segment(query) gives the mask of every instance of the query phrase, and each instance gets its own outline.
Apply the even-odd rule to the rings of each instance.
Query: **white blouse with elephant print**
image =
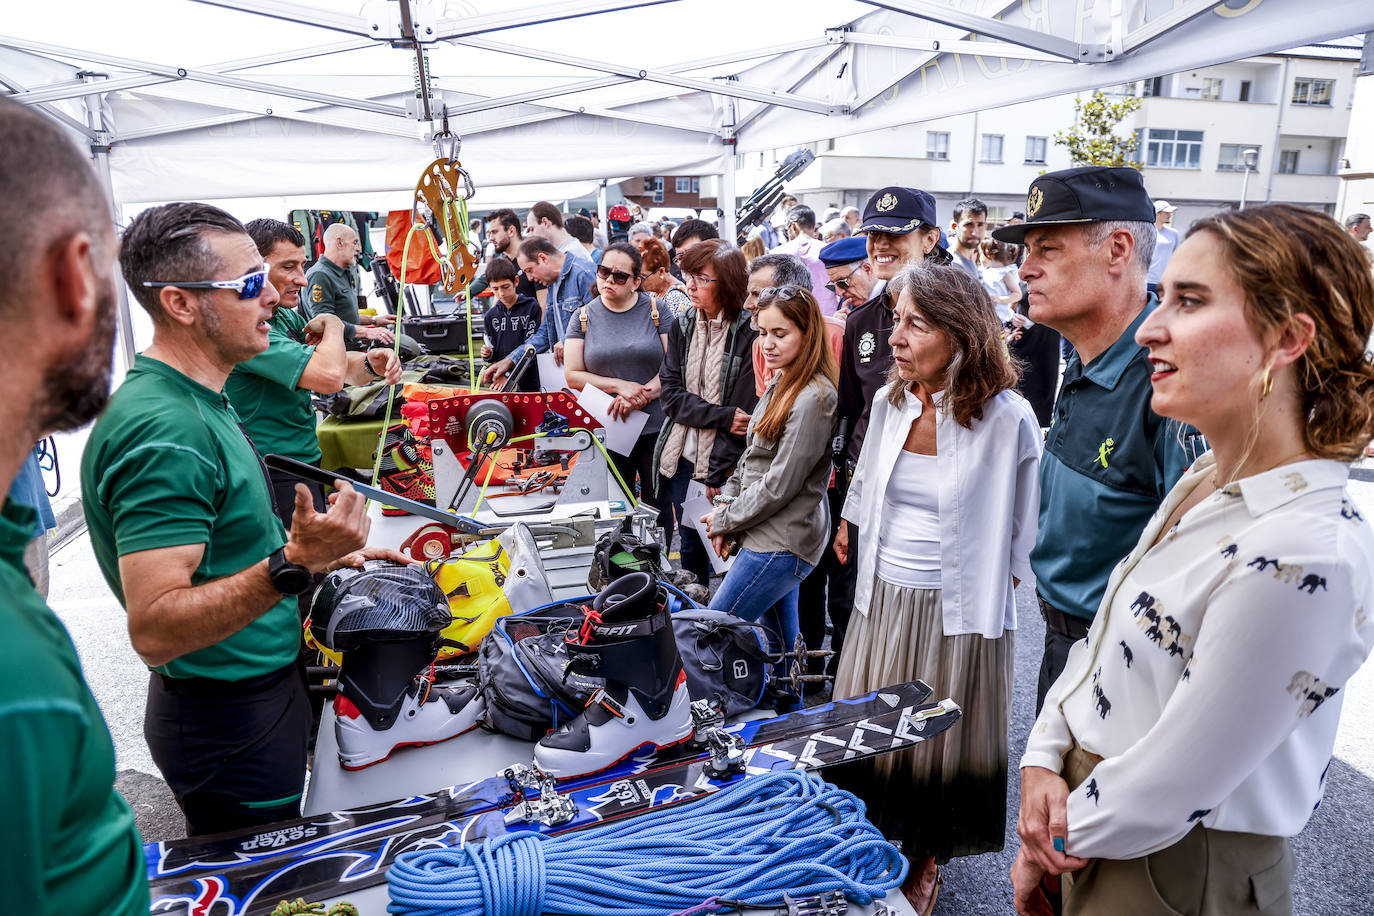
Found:
[[[1199,822],[1210,828],[1275,836],[1297,835],[1319,803],[1336,733],[1344,685],[1369,654],[1374,639],[1374,532],[1345,492],[1349,468],[1336,460],[1310,460],[1281,466],[1209,493],[1151,548],[1172,511],[1197,485],[1212,490],[1213,455],[1203,455],[1169,493],[1129,556],[1116,566],[1088,637],[1074,645],[1031,733],[1021,764],[1059,771],[1072,742],[1105,758],[1069,797],[1067,852],[1084,858],[1138,858],[1176,843]]]

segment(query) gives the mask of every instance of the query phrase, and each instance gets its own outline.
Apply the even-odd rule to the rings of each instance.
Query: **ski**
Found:
[[[959,708],[950,701],[922,706],[932,691],[921,681],[913,681],[856,698],[838,701],[771,719],[743,723],[721,730],[733,745],[737,772],[717,773],[719,754],[690,744],[668,749],[655,756],[636,755],[600,773],[563,780],[553,793],[521,787],[508,770],[503,775],[425,795],[285,822],[272,828],[146,846],[153,913],[249,916],[268,913],[280,899],[340,894],[382,883],[390,863],[402,852],[472,842],[514,831],[536,830],[552,834],[575,830],[703,796],[746,776],[783,769],[823,767],[905,747],[943,732],[959,718]]]

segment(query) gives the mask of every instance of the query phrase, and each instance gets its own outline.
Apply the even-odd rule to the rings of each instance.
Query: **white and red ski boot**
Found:
[[[481,718],[483,704],[474,686],[435,686],[426,674],[416,676],[400,699],[399,708],[393,715],[389,711],[369,716],[349,697],[350,690],[341,689],[334,699],[335,731],[340,765],[346,770],[359,770],[387,760],[398,748],[435,744],[463,734],[476,726]]]
[[[690,697],[667,606],[666,594],[647,573],[632,573],[612,582],[597,596],[576,633],[570,631],[565,642],[571,665],[580,672],[605,678],[576,719],[546,735],[535,747],[535,764],[547,774],[559,778],[598,772],[641,748],[660,749],[688,740],[693,732]]]

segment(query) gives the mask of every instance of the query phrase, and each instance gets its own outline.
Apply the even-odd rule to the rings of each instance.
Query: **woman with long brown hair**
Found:
[[[716,508],[706,519],[716,552],[725,557],[729,538],[739,550],[710,606],[750,620],[762,618],[781,639],[783,650],[791,649],[798,632],[798,587],[819,561],[827,545],[829,520],[826,492],[830,471],[830,444],[835,422],[837,368],[818,305],[810,290],[792,286],[763,289],[755,315],[764,362],[775,373],[754,411],[739,464],[716,498]]]
[[[665,543],[672,543],[672,518],[681,522],[681,506],[693,479],[705,485],[708,495],[714,497],[734,469],[744,445],[744,436],[757,399],[750,355],[757,332],[750,327],[749,313],[743,310],[748,281],[743,255],[732,245],[716,238],[694,244],[680,259],[692,305],[667,324],[667,348],[661,374],[661,399],[666,417],[653,457],[659,473],[659,505],[673,507],[664,517]],[[710,560],[695,526],[679,524],[681,551],[680,567],[695,574],[701,585],[709,588]]]
[[[869,815],[888,837],[901,840],[912,867],[903,890],[919,914],[931,911],[938,888],[938,862],[1003,848],[1006,805],[1007,739],[1013,668],[1014,589],[1019,579],[1030,579],[1029,554],[1035,541],[1039,499],[1040,428],[1028,403],[1014,391],[1018,373],[1001,339],[1001,325],[983,284],[955,266],[908,266],[889,282],[898,307],[890,338],[895,362],[887,385],[875,394],[866,436],[845,503],[835,552],[847,561],[849,526],[859,530],[855,600],[837,671],[834,697],[849,697],[918,677],[963,708],[960,726],[937,739],[854,768],[837,778],[869,801]]]
[[[1136,914],[1291,914],[1294,862],[1287,838],[1300,833],[1321,798],[1339,720],[1342,688],[1374,647],[1374,533],[1347,493],[1349,466],[1374,434],[1374,371],[1365,348],[1374,320],[1374,281],[1358,244],[1325,214],[1287,204],[1220,212],[1194,224],[1162,274],[1162,302],[1135,332],[1153,367],[1151,407],[1159,414],[1196,426],[1211,446],[1173,487],[1130,554],[1116,567],[1088,635],[1071,648],[1065,669],[1049,691],[1021,762],[1020,852],[1012,873],[1018,913],[1048,913],[1041,881],[1064,875],[1064,914],[1132,912]]]

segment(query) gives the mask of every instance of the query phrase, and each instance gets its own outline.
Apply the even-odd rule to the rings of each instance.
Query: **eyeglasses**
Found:
[[[257,298],[261,293],[267,277],[267,268],[260,269],[232,280],[192,281],[142,281],[141,286],[149,288],[175,287],[185,289],[229,289],[237,291],[239,300],[249,300]]]
[[[761,303],[765,300],[788,300],[800,297],[801,293],[800,287],[787,285],[786,286],[770,287],[763,288],[759,292],[759,300]]]
[[[596,273],[599,279],[610,282],[616,285],[622,285],[627,283],[633,279],[639,279],[638,275],[616,270],[610,269],[600,264],[596,269]]]
[[[833,294],[842,291],[847,291],[850,284],[849,278],[863,266],[863,262],[859,262],[845,277],[825,284],[825,288]]]
[[[718,282],[718,278],[714,278],[700,274],[684,274],[685,280],[688,284],[694,284],[700,286],[708,285],[711,283]]]

